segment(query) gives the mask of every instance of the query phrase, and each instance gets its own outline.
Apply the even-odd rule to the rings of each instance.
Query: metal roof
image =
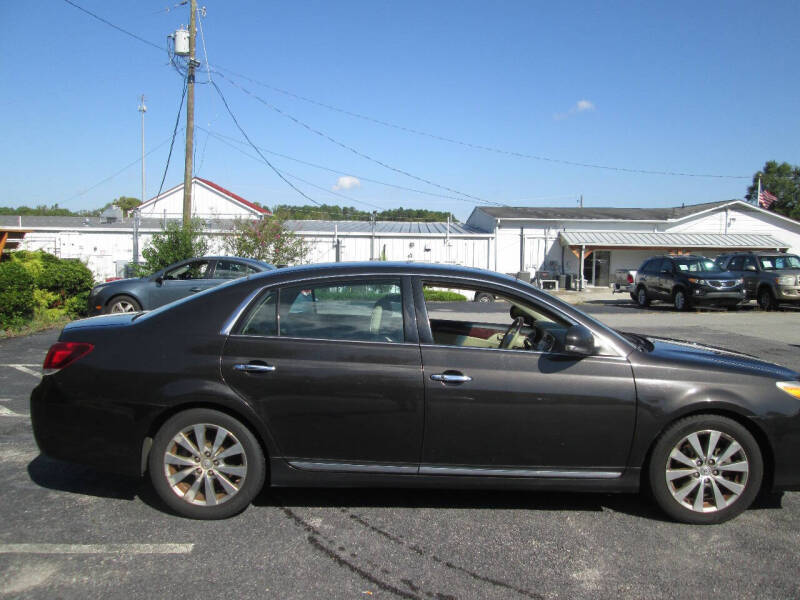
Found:
[[[332,234],[336,228],[340,234],[370,234],[373,225],[368,221],[334,221],[312,220],[288,220],[285,225],[294,232]],[[377,235],[396,234],[443,235],[447,233],[448,225],[444,222],[413,222],[391,221],[375,221],[375,231]],[[474,227],[459,223],[450,223],[449,228],[450,235],[479,235],[483,237],[490,237],[489,233]]]
[[[482,206],[477,209],[495,218],[566,220],[639,220],[658,221],[679,219],[700,212],[729,204],[737,200],[726,200],[685,206],[658,208],[627,208],[605,207],[490,207]]]
[[[724,234],[645,232],[587,231],[559,232],[559,240],[563,246],[621,247],[685,248],[787,249],[789,246],[772,236],[765,234]]]

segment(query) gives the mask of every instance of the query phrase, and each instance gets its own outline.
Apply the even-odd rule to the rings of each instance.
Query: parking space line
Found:
[[[0,544],[0,554],[105,554],[122,555],[145,554],[190,554],[193,549],[194,543],[183,544],[177,543],[147,544],[132,543],[128,544],[61,544],[39,543],[22,543],[18,544]]]
[[[29,417],[30,415],[26,413],[17,413],[3,406],[0,406],[0,417]]]
[[[0,366],[12,368],[24,373],[31,375],[35,377],[40,378],[41,376],[41,372],[38,372],[32,369],[35,368],[40,368],[40,365],[34,364],[0,364]]]

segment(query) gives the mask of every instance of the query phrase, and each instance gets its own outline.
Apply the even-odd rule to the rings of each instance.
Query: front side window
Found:
[[[526,350],[536,352],[556,353],[564,350],[566,333],[572,324],[561,317],[531,303],[491,290],[467,287],[457,288],[443,286],[434,282],[423,283],[423,293],[434,345],[509,350]],[[496,300],[492,303],[477,303],[469,301],[481,292],[491,293]]]
[[[731,261],[729,266],[729,270],[734,271],[742,270],[744,261],[744,256],[735,256]]]
[[[205,278],[207,273],[209,264],[208,261],[194,261],[175,268],[165,273],[164,278],[166,280],[188,280],[201,279]]]

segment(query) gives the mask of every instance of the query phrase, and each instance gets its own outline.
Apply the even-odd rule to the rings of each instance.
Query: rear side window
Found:
[[[352,281],[322,285],[295,285],[273,290],[258,298],[242,320],[237,330],[239,335],[269,336],[358,341],[401,342],[405,341],[401,287],[401,280],[381,280],[377,281]]]
[[[214,276],[215,279],[234,279],[256,273],[256,269],[246,264],[238,262],[226,260],[218,260],[215,267]]]
[[[279,335],[289,337],[360,341],[404,342],[404,334],[401,286],[400,280],[383,280],[379,281],[352,281],[316,286],[301,285],[282,288],[280,292],[279,315],[280,328]]]
[[[742,270],[744,261],[744,256],[735,256],[730,262],[728,269],[733,271],[734,270]]]
[[[642,272],[646,274],[655,274],[659,272],[660,264],[661,266],[662,259],[651,259],[643,265]]]

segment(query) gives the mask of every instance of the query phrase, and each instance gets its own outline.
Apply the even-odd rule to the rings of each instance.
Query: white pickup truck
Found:
[[[613,293],[621,292],[628,292],[633,300],[635,298],[634,285],[637,272],[637,269],[618,269],[614,272]]]

